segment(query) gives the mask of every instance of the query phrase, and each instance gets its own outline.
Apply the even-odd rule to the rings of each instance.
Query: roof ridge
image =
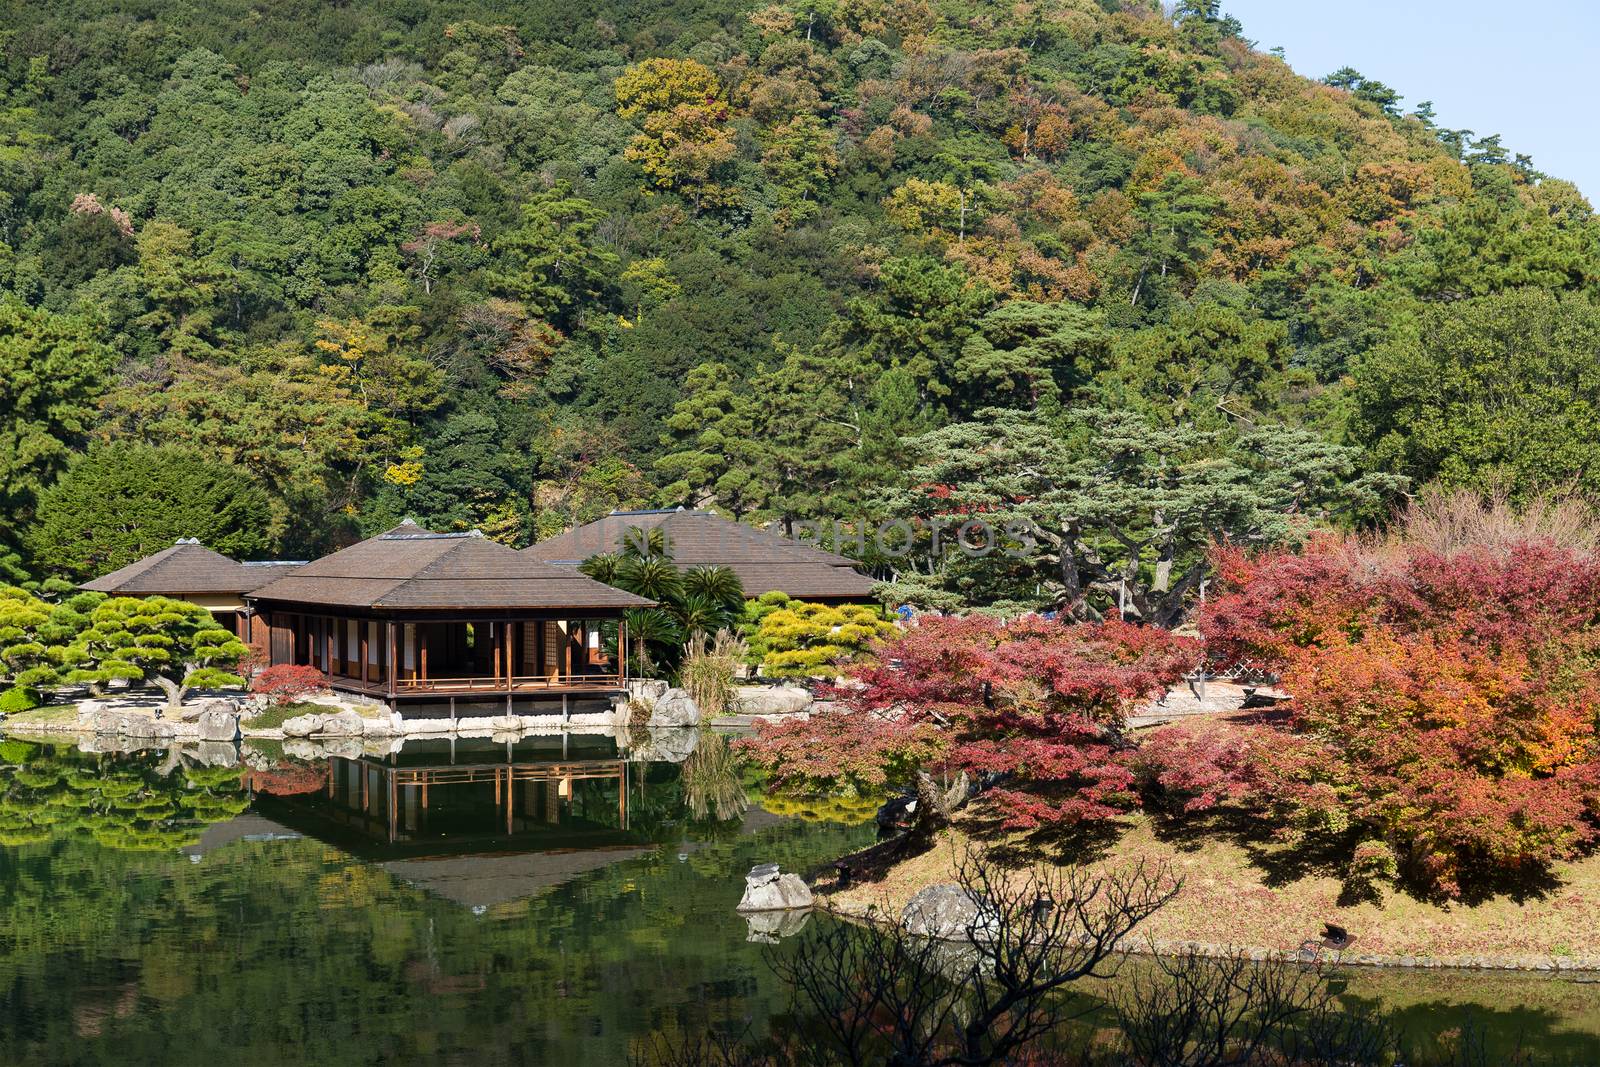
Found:
[[[179,538],[167,549],[161,550],[167,554],[140,573],[144,577],[164,572],[182,553],[182,549],[193,547],[212,554],[236,566],[240,565],[238,561],[204,545],[196,538]]]

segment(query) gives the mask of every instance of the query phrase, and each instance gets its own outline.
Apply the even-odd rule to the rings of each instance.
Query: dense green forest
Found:
[[[1139,615],[1164,620],[1199,581],[1198,551],[1211,540],[1280,541],[1319,521],[1360,522],[1422,484],[1497,485],[1513,495],[1599,478],[1600,227],[1583,195],[1486,136],[1436,126],[1429,108],[1347,68],[1320,82],[1298,76],[1209,1],[1085,0],[656,0],[652,2],[0,0],[0,564],[12,580],[96,573],[189,534],[241,556],[306,557],[409,517],[522,545],[615,507],[705,505],[749,521],[884,520],[979,514],[1030,521],[1051,535],[1041,553],[873,559],[896,597],[929,604],[1039,605],[1121,594]]]

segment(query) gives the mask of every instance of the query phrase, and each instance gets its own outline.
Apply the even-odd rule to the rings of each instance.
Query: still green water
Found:
[[[747,869],[761,861],[803,871],[872,840],[872,828],[846,812],[774,814],[736,778],[720,737],[696,747],[645,744],[623,751],[608,737],[409,744],[395,753],[293,754],[268,746],[236,757],[229,746],[122,754],[85,753],[70,745],[0,739],[0,1064],[621,1064],[652,1041],[707,1029],[763,1034],[788,1005],[788,993],[765,963],[763,937],[733,912]],[[1600,1062],[1600,987],[1523,976],[1350,974],[1344,995],[1398,1010],[1412,1033],[1433,1035],[1476,1020],[1506,1049],[1520,1042],[1570,1062]]]

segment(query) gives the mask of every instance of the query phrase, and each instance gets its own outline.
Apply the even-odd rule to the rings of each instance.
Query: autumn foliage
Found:
[[[316,667],[285,664],[267,667],[258,672],[249,687],[252,693],[265,698],[268,703],[276,705],[295,702],[327,688],[327,683],[321,671]]]
[[[1591,547],[1538,528],[1480,530],[1481,536],[1425,536],[1440,529],[1415,513],[1396,535],[1381,540],[1329,537],[1313,541],[1303,553],[1275,552],[1255,557],[1225,550],[1217,558],[1224,593],[1212,599],[1201,625],[1214,654],[1252,657],[1276,667],[1294,700],[1287,724],[1223,738],[1165,737],[1145,754],[1147,769],[1189,808],[1242,798],[1278,819],[1288,835],[1333,837],[1368,858],[1385,851],[1403,878],[1426,891],[1453,898],[1499,880],[1538,877],[1552,862],[1571,857],[1591,841],[1600,804],[1600,749],[1595,732],[1600,693],[1600,560]]]
[[[1010,828],[1029,829],[1112,817],[1136,803],[1124,734],[1128,706],[1163,690],[1198,660],[1198,643],[1161,630],[1119,623],[1078,624],[1027,616],[1004,624],[984,616],[927,619],[880,648],[876,663],[859,671],[849,687],[840,687],[835,711],[765,729],[748,748],[782,786],[848,785],[858,789],[882,789],[919,764],[938,762],[991,784],[983,796]]]

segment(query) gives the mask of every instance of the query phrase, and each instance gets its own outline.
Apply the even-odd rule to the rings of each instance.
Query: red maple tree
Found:
[[[987,782],[984,798],[1010,828],[1025,829],[1109,818],[1136,804],[1125,736],[1127,709],[1135,702],[1163,691],[1199,659],[1199,643],[1158,629],[1111,622],[1084,625],[1030,616],[1003,624],[989,617],[925,618],[897,639],[879,647],[877,658],[836,691],[836,706],[808,720],[767,727],[746,748],[771,772],[777,785],[877,790],[899,781],[919,765],[940,764]]]
[[[1229,550],[1216,553],[1222,592],[1209,603],[1200,625],[1214,654],[1253,657],[1276,668],[1294,700],[1286,723],[1206,743],[1178,734],[1156,740],[1141,757],[1152,778],[1194,808],[1241,797],[1275,819],[1287,834],[1344,838],[1353,849],[1384,850],[1394,870],[1419,889],[1450,898],[1504,879],[1536,877],[1553,862],[1573,856],[1593,839],[1600,806],[1600,560],[1589,550],[1530,535],[1522,539],[1439,547],[1393,537],[1380,543],[1347,537],[1320,537],[1299,554],[1281,551],[1253,557]]]

